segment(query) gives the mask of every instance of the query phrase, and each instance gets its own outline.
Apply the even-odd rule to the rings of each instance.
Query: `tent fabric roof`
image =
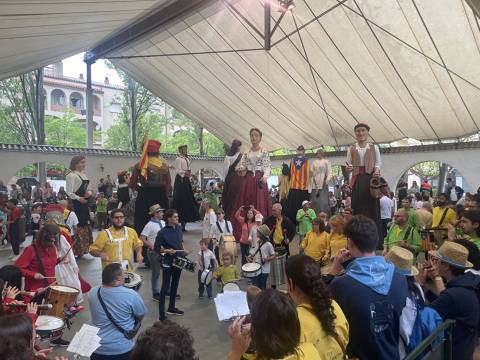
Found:
[[[259,127],[264,132],[263,145],[270,149],[285,147],[294,148],[300,143],[308,147],[323,145],[341,145],[351,143],[354,124],[360,121],[370,124],[372,138],[377,142],[388,142],[408,137],[420,140],[429,140],[459,137],[480,131],[480,28],[469,6],[462,0],[421,1],[417,0],[295,0],[296,8],[286,14],[273,36],[271,50],[159,57],[154,55],[214,51],[225,51],[262,48],[264,40],[254,31],[223,0],[172,25],[114,52],[108,56],[153,56],[149,57],[115,59],[116,64],[163,99],[198,122],[227,143],[236,138],[248,142],[248,130],[252,127]],[[259,29],[263,28],[264,14],[261,0],[230,0],[237,10]],[[281,14],[272,7],[272,28]],[[285,37],[299,26],[300,32]],[[324,12],[318,21],[310,21]]]
[[[272,38],[273,48],[269,51],[262,50],[263,38],[244,22],[233,9],[225,5],[228,1],[257,28],[263,29],[263,0],[212,0],[202,10],[179,19],[168,26],[112,52],[109,56],[155,56],[112,60],[120,67],[160,97],[228,143],[235,137],[248,143],[248,129],[256,126],[264,132],[263,145],[269,149],[303,146],[338,145],[351,143],[354,124],[359,121],[370,123],[373,141],[388,142],[408,137],[420,140],[454,138],[478,132],[480,127],[480,24],[464,0],[295,0],[296,8],[286,14]],[[153,10],[174,2],[174,0],[5,0],[0,3],[0,79],[31,70],[93,47]],[[207,51],[231,51],[222,53],[159,57],[154,55]],[[272,4],[272,27],[281,15]],[[266,0],[275,5],[277,0]]]
[[[87,50],[119,28],[124,26],[135,20],[137,16],[141,16],[153,7],[158,7],[168,0],[139,0],[133,1],[117,0],[4,0],[0,2],[0,79],[7,78],[54,62],[78,53]]]

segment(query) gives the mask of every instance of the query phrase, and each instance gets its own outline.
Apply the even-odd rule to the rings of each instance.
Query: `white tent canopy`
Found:
[[[148,12],[153,7],[157,7],[169,0],[138,0],[132,1],[116,0],[1,0],[0,8],[0,79],[6,78],[29,71],[35,68],[48,65],[67,57],[87,50],[115,31]]]
[[[311,147],[352,143],[352,127],[359,121],[368,123],[372,128],[371,135],[376,142],[388,142],[408,137],[423,140],[455,138],[478,132],[480,128],[480,27],[470,7],[462,0],[295,0],[295,9],[286,13],[272,37],[271,51],[263,50],[264,0],[220,0],[205,2],[211,5],[181,18],[108,54],[115,63],[161,98],[193,119],[226,142],[236,137],[248,142],[248,129],[258,126],[264,133],[264,146],[270,149],[285,147],[293,148],[300,144]],[[63,37],[56,47],[50,44],[30,43],[14,52],[10,43],[3,43],[10,57],[10,63],[0,55],[0,77],[23,71],[35,63],[44,64],[87,47],[99,38],[99,30],[96,34],[80,35],[76,41]],[[272,5],[272,28],[280,17],[275,0],[268,0]],[[108,2],[112,3],[157,5],[162,1]],[[99,21],[84,26],[88,29],[104,29],[106,23]],[[127,5],[116,4],[111,16],[119,11]],[[103,34],[121,26],[119,21]],[[257,33],[242,17],[261,31]],[[227,6],[228,1],[235,7]]]

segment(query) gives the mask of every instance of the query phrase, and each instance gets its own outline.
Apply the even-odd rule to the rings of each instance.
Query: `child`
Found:
[[[239,280],[239,277],[236,265],[232,264],[233,260],[233,255],[229,252],[225,252],[222,256],[222,266],[216,269],[214,273],[214,277],[222,282],[222,285],[226,284],[226,283]]]
[[[247,296],[247,301],[248,307],[251,313],[254,301],[261,292],[261,289],[255,286],[248,286],[246,290]],[[256,359],[255,350],[255,344],[251,341],[249,346],[245,353],[242,356],[241,360],[251,360]],[[251,322],[250,314],[249,316],[248,314],[246,322]]]
[[[263,290],[267,289],[266,288],[267,281],[270,271],[270,262],[275,259],[275,252],[273,246],[269,240],[270,230],[267,225],[261,225],[257,230],[258,243],[258,247],[255,251],[251,251],[251,255],[249,257],[249,261],[254,261],[262,265],[262,269],[261,273],[257,277],[253,278],[253,284]]]
[[[214,254],[211,250],[207,249],[210,241],[206,238],[203,238],[200,242],[200,250],[198,254],[198,263],[199,267],[198,274],[198,286],[199,298],[203,298],[203,296],[205,285],[201,281],[201,275],[204,269],[212,269],[219,266]],[[212,283],[206,285],[208,298],[212,299]]]
[[[327,261],[329,257],[328,252],[328,234],[325,230],[325,225],[323,221],[317,218],[312,221],[313,229],[306,234],[304,239],[300,245],[301,249],[303,249],[305,254],[313,259],[318,262],[323,262]]]
[[[329,253],[331,260],[335,257],[340,250],[347,247],[347,239],[343,232],[345,223],[345,218],[341,215],[335,215],[330,218],[330,226],[332,230],[330,234],[328,239],[329,249]]]

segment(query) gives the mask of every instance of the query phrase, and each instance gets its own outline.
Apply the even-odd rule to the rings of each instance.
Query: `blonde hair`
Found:
[[[342,226],[342,229],[345,225],[345,218],[341,215],[335,215],[331,217],[329,221],[331,225],[336,226]]]
[[[222,260],[227,257],[229,257],[232,262],[233,260],[233,254],[231,252],[225,251],[227,252],[223,252],[222,256]]]

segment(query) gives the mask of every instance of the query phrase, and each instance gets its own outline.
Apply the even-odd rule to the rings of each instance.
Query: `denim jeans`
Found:
[[[149,249],[147,254],[150,262],[150,267],[152,271],[151,284],[152,293],[153,295],[158,294],[160,293],[160,289],[158,285],[158,280],[160,273],[161,268],[160,259],[160,255],[155,252],[155,251],[150,250]]]
[[[167,293],[170,292],[169,305],[168,309],[171,310],[175,309],[175,303],[178,286],[181,273],[182,269],[176,267],[170,266],[172,267],[163,267],[162,285],[160,293],[159,310],[160,320],[165,319],[165,298]]]
[[[253,284],[258,287],[262,290],[264,290],[266,289],[267,281],[269,274],[267,273],[263,273],[259,275],[252,279]]]
[[[201,281],[201,278],[202,270],[198,270],[198,290],[199,296],[203,296],[205,287],[206,287],[208,297],[211,298],[212,296],[212,283],[209,284],[205,286]]]

